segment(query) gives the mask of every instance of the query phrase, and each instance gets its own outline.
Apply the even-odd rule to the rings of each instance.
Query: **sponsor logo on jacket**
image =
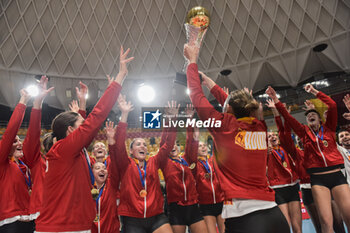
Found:
[[[267,149],[266,136],[266,132],[262,131],[263,132],[242,131],[239,131],[237,135],[235,137],[235,144],[240,146],[246,150],[265,150]]]

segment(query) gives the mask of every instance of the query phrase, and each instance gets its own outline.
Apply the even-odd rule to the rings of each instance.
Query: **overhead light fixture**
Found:
[[[232,72],[233,71],[229,69],[225,69],[221,71],[220,70],[220,74],[223,76],[227,76],[231,74]]]
[[[187,87],[186,92],[187,93],[185,94],[190,95],[190,91]]]
[[[138,93],[138,97],[141,102],[147,103],[153,100],[155,96],[155,92],[153,88],[150,86],[145,85],[140,87],[139,86]]]
[[[325,80],[321,80],[323,81],[315,81],[311,82],[312,85],[321,86],[328,87],[329,86],[329,82]]]
[[[257,97],[260,98],[265,98],[265,99],[269,98],[268,94],[264,93],[265,94],[261,94]],[[282,96],[280,94],[276,93],[277,98],[280,98]]]
[[[313,47],[313,51],[316,52],[321,52],[325,50],[328,46],[328,44],[324,43],[320,43],[322,44],[319,44]]]

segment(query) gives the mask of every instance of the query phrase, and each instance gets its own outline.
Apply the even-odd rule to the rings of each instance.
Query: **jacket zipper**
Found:
[[[208,164],[211,176],[211,184],[213,196],[214,204],[216,204],[215,191],[213,183],[213,172],[209,163],[208,161]]]
[[[322,151],[321,150],[320,146],[319,145],[319,141],[317,136],[315,134],[316,138],[316,142],[319,150],[321,154],[326,167],[328,167],[325,157]]]
[[[147,206],[147,198],[146,200],[147,196],[147,194],[144,198],[144,218],[146,218]],[[145,178],[145,190],[147,193],[147,181]]]
[[[318,135],[315,134],[313,130],[309,127],[311,132],[312,132],[316,139],[317,146],[322,157],[324,162],[325,166],[328,167],[325,157],[322,151],[321,150],[321,149],[319,145]]]
[[[184,170],[184,169],[182,165],[180,164],[182,171],[182,181],[184,189],[184,200],[187,201],[187,195],[186,186],[184,180],[184,175],[185,177]]]

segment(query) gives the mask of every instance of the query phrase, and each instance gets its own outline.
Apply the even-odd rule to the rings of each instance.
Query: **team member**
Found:
[[[199,141],[198,148],[198,158],[195,169],[193,169],[195,176],[196,182],[196,186],[199,198],[199,204],[200,210],[208,229],[208,233],[217,233],[216,226],[218,226],[219,232],[222,233],[224,232],[224,221],[221,216],[223,205],[224,197],[220,185],[218,178],[214,169],[214,162],[213,157],[208,155],[208,147],[206,143]]]
[[[107,150],[106,145],[102,142],[95,142],[93,146],[93,148],[92,153],[95,158],[96,162],[101,162],[105,164],[107,167],[108,161],[109,159]]]
[[[34,232],[34,220],[38,215],[36,203],[38,195],[40,189],[38,185],[37,175],[36,171],[34,175],[35,179],[32,178],[31,170],[37,171],[36,168],[40,166],[40,153],[33,153],[28,149],[29,145],[35,147],[33,140],[33,130],[37,123],[39,129],[38,138],[40,138],[40,131],[41,109],[42,102],[46,96],[53,88],[46,89],[47,79],[44,75],[39,83],[40,92],[33,102],[33,107],[31,112],[30,125],[26,139],[23,146],[19,138],[16,134],[24,116],[25,106],[30,97],[25,90],[21,90],[21,98],[12,116],[5,132],[2,138],[0,146],[1,155],[0,170],[0,184],[6,191],[0,193],[0,232]],[[36,143],[40,150],[40,141]],[[33,194],[30,198],[30,196],[33,189]],[[33,183],[35,180],[35,186]]]
[[[155,156],[147,158],[147,147],[144,139],[140,138],[134,139],[130,146],[130,158],[128,156],[125,144],[127,125],[127,118],[129,113],[133,108],[130,102],[126,102],[125,98],[121,96],[118,101],[119,107],[122,113],[120,122],[118,123],[114,149],[110,149],[115,151],[118,157],[116,161],[121,178],[120,195],[120,203],[118,211],[121,217],[124,233],[132,233],[136,232],[145,233],[151,232],[162,233],[167,233],[172,231],[167,218],[164,214],[163,209],[163,197],[158,174],[158,170],[162,165],[173,147],[176,135],[175,132],[162,133],[166,143],[160,147],[159,151]],[[178,110],[173,103],[169,107],[169,111],[176,115]]]
[[[297,163],[297,169],[299,176],[302,195],[303,203],[312,221],[314,226],[317,233],[321,233],[322,231],[318,213],[312,194],[310,180],[310,176],[307,172],[304,166],[304,156],[303,145],[298,136],[296,138],[297,146],[295,146],[291,134],[291,128],[286,120],[283,128],[280,121],[280,132],[284,131],[284,136],[281,136],[284,142],[285,148],[290,154]],[[331,205],[333,217],[333,228],[335,233],[345,233],[344,225],[339,209],[336,204],[334,200],[332,200]],[[307,100],[305,103],[306,108],[303,109],[307,110],[315,108],[311,101]],[[288,109],[289,114],[291,109]]]
[[[120,180],[117,165],[117,152],[114,147],[115,143],[115,128],[113,122],[106,122],[106,126],[105,129],[107,137],[108,144],[111,152],[111,158],[110,165],[108,168],[104,163],[100,162],[95,162],[93,165],[93,172],[95,179],[95,187],[98,191],[95,198],[96,204],[96,217],[92,229],[92,233],[115,233],[119,232],[120,224],[118,215],[116,202]]]
[[[85,121],[78,113],[70,112],[65,112],[60,114],[53,120],[52,127],[52,137],[57,138],[57,142],[53,145],[46,156],[48,160],[44,183],[43,204],[40,215],[36,222],[37,232],[62,232],[66,231],[79,232],[90,232],[92,223],[96,216],[96,211],[95,204],[91,196],[91,189],[93,178],[89,172],[89,165],[87,155],[84,146],[89,144],[97,133],[100,126],[107,116],[114,104],[119,94],[123,80],[127,74],[127,63],[134,58],[127,58],[128,50],[124,53],[121,47],[120,58],[120,68],[119,73],[116,78],[109,78],[109,85],[105,92],[90,114]]]
[[[175,145],[169,154],[169,158],[167,159],[165,164],[162,168],[166,185],[166,189],[168,205],[169,220],[174,233],[184,233],[186,230],[186,226],[189,226],[191,232],[195,233],[199,232],[203,233],[207,232],[206,224],[205,223],[198,207],[198,194],[196,189],[195,180],[192,171],[196,166],[198,150],[198,138],[199,134],[194,138],[192,127],[187,127],[185,151],[184,156],[180,156],[180,150],[179,146]],[[194,110],[192,106],[187,105],[186,112],[186,116],[192,117],[194,113]],[[159,144],[162,145],[163,141]]]
[[[42,155],[40,150],[41,146],[40,142],[41,126],[41,115],[42,103],[46,95],[54,88],[47,89],[48,78],[42,75],[39,86],[39,93],[33,102],[33,106],[31,112],[29,127],[27,131],[27,134],[23,143],[23,152],[25,155],[25,162],[28,166],[30,168],[30,172],[32,184],[32,189],[30,197],[29,213],[32,215],[34,220],[39,216],[42,203],[43,182],[45,170],[45,160]]]
[[[274,201],[274,191],[268,187],[266,175],[267,147],[266,142],[266,126],[262,120],[262,108],[256,101],[249,92],[242,90],[231,92],[226,101],[224,107],[224,113],[217,112],[204,95],[200,83],[198,72],[198,68],[196,63],[199,50],[196,46],[186,44],[184,48],[184,55],[191,62],[187,69],[187,76],[188,86],[190,90],[190,98],[201,120],[206,120],[210,118],[221,121],[221,127],[218,128],[212,127],[208,129],[213,137],[217,151],[216,155],[217,167],[216,171],[218,175],[224,195],[227,201],[224,204],[222,216],[225,218],[225,226],[226,232],[284,233],[289,231],[288,223]],[[212,88],[215,88],[217,92],[222,92],[221,96],[227,95],[214,82]],[[259,119],[255,118],[256,115]]]
[[[296,163],[285,148],[289,146],[286,142],[285,138],[285,130],[278,112],[275,107],[273,101],[267,100],[267,105],[272,111],[278,128],[279,138],[275,132],[268,132],[268,143],[269,145],[267,173],[268,179],[270,186],[275,192],[275,200],[288,222],[292,228],[294,233],[301,233],[302,229],[302,219],[299,192],[299,179],[297,171]]]
[[[269,87],[266,92],[275,103],[276,108],[293,129],[297,135],[301,138],[304,145],[304,164],[311,178],[312,192],[314,200],[320,216],[320,220],[323,233],[333,232],[333,222],[331,206],[331,193],[335,201],[341,212],[345,222],[348,227],[350,226],[350,190],[345,178],[340,170],[344,163],[344,161],[336,146],[334,135],[337,125],[337,107],[335,102],[325,94],[314,89],[312,85],[306,84],[305,90],[315,95],[322,101],[328,105],[327,119],[324,125],[321,121],[319,114],[316,110],[312,109],[305,112],[306,118],[308,125],[302,125],[289,114],[277,97],[273,88]]]
[[[20,100],[15,109],[0,142],[0,186],[7,190],[0,193],[0,231],[5,233],[10,232],[33,232],[33,223],[28,221],[32,220],[28,212],[30,196],[29,194],[31,190],[31,179],[29,169],[26,165],[20,163],[19,160],[23,156],[22,143],[17,135],[17,132],[22,122],[25,112],[26,105],[30,97],[24,89],[20,91],[21,96]]]

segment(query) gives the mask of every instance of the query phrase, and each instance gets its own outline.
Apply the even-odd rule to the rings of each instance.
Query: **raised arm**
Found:
[[[30,98],[29,94],[23,89],[20,92],[21,96],[20,100],[15,109],[11,117],[4,133],[0,142],[0,165],[2,166],[6,164],[8,160],[8,158],[12,148],[12,145],[16,137],[19,128],[22,122],[25,113],[26,105],[28,101]],[[0,170],[4,171],[4,168]]]
[[[61,143],[59,150],[66,153],[67,156],[73,155],[77,155],[82,148],[90,142],[91,142],[101,125],[108,115],[110,111],[114,105],[119,95],[121,89],[121,85],[127,73],[127,62],[131,61],[133,57],[127,59],[127,54],[129,53],[129,49],[124,53],[121,47],[120,62],[120,69],[118,75],[114,78],[108,77],[109,81],[109,85],[104,93],[96,105],[93,110],[82,124],[75,130],[64,139],[64,143]],[[72,152],[67,155],[67,151]]]
[[[81,114],[84,117],[82,118],[86,118],[86,101],[88,93],[88,89],[87,85],[86,85],[80,81],[79,83],[79,87],[80,88],[76,87],[76,92],[77,98],[79,102],[79,113],[84,112],[85,112],[85,117]]]
[[[117,165],[120,174],[123,174],[128,165],[130,161],[127,152],[125,142],[126,138],[127,126],[127,120],[129,113],[130,112],[134,109],[133,106],[130,101],[128,103],[126,100],[124,95],[120,95],[119,99],[118,100],[118,106],[121,111],[121,118],[119,124],[118,124],[115,136],[115,145],[113,149],[111,149],[115,152],[110,154],[111,158],[111,161],[113,158]],[[113,142],[109,142],[109,144],[111,143]]]
[[[171,151],[174,147],[175,142],[176,138],[176,128],[172,127],[166,130],[163,129],[162,138],[159,151],[155,156],[155,158],[157,161],[159,168],[164,169],[165,166],[168,160],[168,157]],[[172,102],[168,102],[168,104],[166,108],[165,109],[165,116],[170,119],[172,115],[173,116],[176,116],[178,113],[180,105],[177,105],[176,101],[170,101]]]
[[[39,89],[39,93],[34,100],[30,118],[29,127],[25,139],[23,143],[23,155],[24,153],[23,159],[25,163],[30,167],[28,168],[33,168],[40,159],[41,155],[40,149],[41,149],[40,145],[41,123],[42,105],[43,101],[49,92],[53,90],[53,87],[47,89],[48,78],[46,76],[42,76],[39,85],[38,84]]]
[[[344,113],[343,116],[346,120],[350,120],[350,95],[348,94],[344,96],[343,101],[348,111],[348,113]]]
[[[118,189],[120,181],[120,178],[118,166],[118,159],[117,155],[118,153],[115,142],[116,127],[115,127],[113,122],[109,121],[107,121],[105,126],[105,130],[107,138],[107,140],[109,148],[110,160],[110,164],[108,168],[108,177],[111,183],[111,185],[114,189]]]
[[[187,162],[189,164],[191,164],[197,162],[198,151],[198,138],[196,138],[197,140],[195,140],[194,134],[194,130],[190,125],[186,130],[186,140],[184,158]],[[194,110],[192,105],[187,105],[186,110],[186,115],[190,116],[192,118],[194,114]]]
[[[314,95],[328,106],[327,118],[326,121],[325,125],[329,128],[335,132],[337,127],[337,104],[332,99],[332,98],[322,92],[315,89],[311,84],[307,84],[305,87],[305,91],[310,93]]]
[[[290,115],[285,107],[279,100],[274,89],[273,88],[269,86],[267,90],[266,89],[266,94],[268,94],[270,98],[274,101],[276,108],[278,111],[289,124],[297,135],[301,138],[303,138],[306,133],[305,130],[304,126],[300,123],[293,117]]]
[[[228,95],[228,93],[216,84],[213,80],[203,73],[204,72],[199,71],[198,73],[202,76],[202,80],[203,80],[202,84],[205,85],[217,101],[223,106]]]
[[[198,71],[198,67],[196,63],[199,50],[199,48],[195,46],[192,46],[185,44],[184,49],[184,56],[191,62],[187,69],[187,83],[190,90],[190,98],[201,120],[206,120],[210,118],[214,118],[217,120],[221,120],[224,118],[224,114],[217,111],[209,102],[205,96],[202,89],[200,82]]]

